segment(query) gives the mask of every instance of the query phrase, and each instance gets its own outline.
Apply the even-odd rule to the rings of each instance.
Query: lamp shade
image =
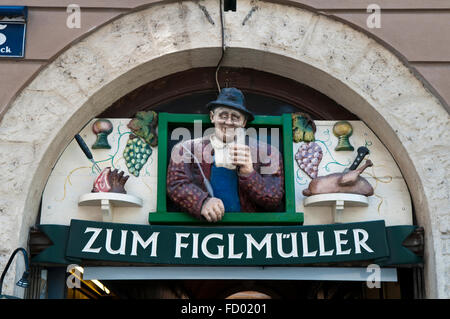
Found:
[[[24,288],[28,288],[30,286],[29,279],[28,281],[29,272],[27,271],[25,271],[22,276],[22,278],[15,284],[18,286]]]

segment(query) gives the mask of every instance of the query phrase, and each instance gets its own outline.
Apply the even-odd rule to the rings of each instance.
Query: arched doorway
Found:
[[[123,279],[102,281],[114,294],[102,296],[106,298],[186,298],[197,299],[212,298],[216,299],[229,298],[280,298],[327,299],[382,298],[412,298],[418,296],[410,283],[417,282],[411,269],[398,269],[400,283],[384,283],[376,290],[367,289],[365,282],[305,280],[218,280],[213,278],[200,280],[127,280]],[[357,117],[329,98],[309,87],[285,78],[265,72],[255,70],[229,67],[223,69],[223,74],[227,75],[230,82],[244,90],[247,97],[247,104],[257,115],[279,115],[284,113],[307,112],[316,119],[335,120],[355,120]],[[215,68],[198,68],[176,73],[148,83],[127,94],[107,108],[99,117],[114,118],[128,118],[140,111],[156,110],[161,112],[178,113],[206,113],[205,105],[217,96],[214,79]],[[79,295],[72,291],[71,296]],[[204,79],[196,82],[195,79]]]

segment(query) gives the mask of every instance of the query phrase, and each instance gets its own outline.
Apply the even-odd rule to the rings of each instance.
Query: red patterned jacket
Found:
[[[214,150],[208,137],[178,143],[174,146],[168,168],[167,177],[167,193],[171,200],[183,210],[188,212],[196,218],[201,219],[201,210],[203,203],[209,196],[199,169],[192,157],[181,145],[182,144],[196,156],[206,177],[209,181]],[[250,144],[252,158],[258,158],[253,164],[254,171],[247,176],[239,175],[238,182],[238,193],[242,212],[271,212],[279,211],[283,204],[284,192],[284,173],[282,157],[277,148],[264,143],[256,142]],[[265,147],[259,155],[261,147]]]

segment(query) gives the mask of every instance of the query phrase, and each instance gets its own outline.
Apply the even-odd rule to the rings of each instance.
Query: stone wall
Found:
[[[373,39],[343,23],[326,16],[299,8],[259,1],[241,0],[237,12],[225,12],[226,66],[253,68],[287,77],[306,84],[329,96],[358,116],[369,126],[386,146],[396,160],[409,187],[416,213],[417,223],[426,229],[426,263],[425,274],[427,297],[450,298],[449,211],[449,115],[442,105],[398,56]],[[61,153],[76,133],[89,121],[117,99],[143,84],[163,76],[195,67],[215,66],[220,58],[221,35],[218,1],[203,1],[160,4],[124,16],[102,27],[81,41],[72,45],[41,71],[33,81],[21,91],[0,123],[0,235],[0,268],[3,268],[11,251],[18,246],[26,246],[29,227],[35,223],[44,186],[54,164]],[[21,289],[13,287],[14,271],[10,271],[4,292],[22,295]]]

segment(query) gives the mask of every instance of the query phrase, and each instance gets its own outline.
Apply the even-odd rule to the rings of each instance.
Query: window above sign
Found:
[[[280,116],[258,116],[247,126],[254,129],[254,132],[264,132],[264,136],[258,136],[269,144],[277,144],[283,159],[283,175],[289,178],[283,178],[284,182],[283,188],[284,196],[281,209],[272,211],[268,209],[262,212],[236,212],[226,213],[219,223],[224,224],[302,224],[304,214],[295,212],[295,201],[294,182],[290,177],[294,175],[294,168],[291,160],[292,156],[292,119],[290,113]],[[179,205],[175,204],[167,195],[167,183],[168,167],[173,146],[180,141],[180,132],[175,135],[179,137],[174,140],[174,130],[185,128],[186,135],[191,132],[187,127],[191,127],[196,121],[201,123],[205,130],[212,125],[208,115],[192,114],[178,114],[160,113],[158,125],[158,181],[157,212],[149,214],[149,224],[197,224],[202,222],[186,212],[181,212]],[[279,132],[279,139],[275,142],[274,137],[269,132]],[[199,170],[194,163],[190,163],[193,171]]]

